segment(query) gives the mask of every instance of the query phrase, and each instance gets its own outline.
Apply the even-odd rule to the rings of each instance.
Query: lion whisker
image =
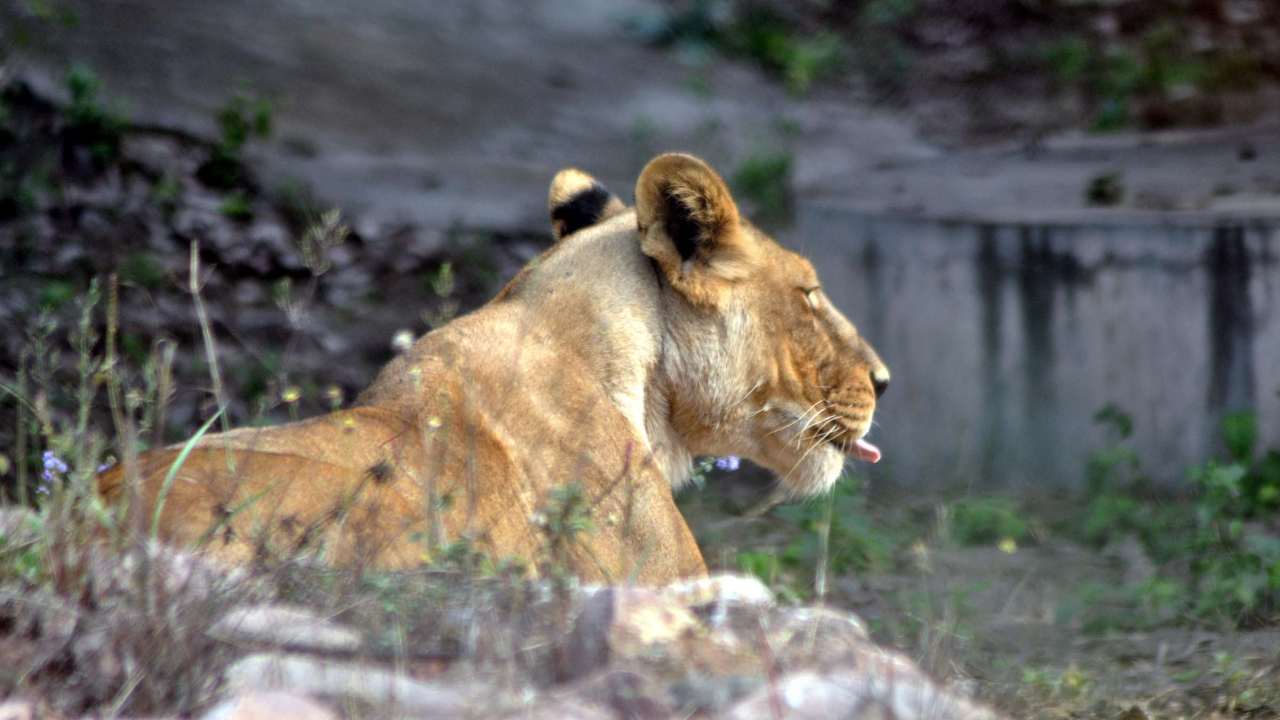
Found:
[[[792,421],[768,433],[770,435],[776,434],[785,430],[804,420],[811,411],[824,401],[818,399]]]

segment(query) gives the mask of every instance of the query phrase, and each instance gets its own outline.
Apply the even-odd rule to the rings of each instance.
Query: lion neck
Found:
[[[705,426],[705,418],[722,410],[714,407],[735,391],[714,379],[731,373],[719,355],[702,346],[700,327],[706,321],[673,294],[677,291],[663,283],[652,261],[639,250],[633,211],[624,213],[566,238],[542,257],[512,300],[525,305],[552,336],[563,340],[558,351],[587,373],[620,412],[648,452],[648,461],[674,488],[683,485],[692,474],[694,455],[704,443],[695,428]]]

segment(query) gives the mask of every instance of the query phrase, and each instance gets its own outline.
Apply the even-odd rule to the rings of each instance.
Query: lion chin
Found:
[[[548,206],[556,242],[483,307],[422,337],[386,367],[351,408],[299,422],[204,436],[183,456],[184,445],[156,450],[104,472],[98,486],[106,500],[139,502],[147,519],[160,507],[159,532],[169,542],[195,546],[231,562],[311,555],[329,562],[386,568],[409,568],[427,562],[447,543],[463,540],[494,557],[519,560],[535,575],[556,567],[588,580],[657,583],[707,572],[694,537],[673,501],[672,489],[688,477],[697,455],[740,455],[777,472],[779,491],[795,498],[829,491],[848,459],[875,462],[881,453],[865,439],[890,373],[869,344],[827,298],[812,265],[743,219],[722,178],[695,156],[671,153],[654,158],[639,175],[631,209],[586,173],[570,168],[552,181]],[[590,516],[592,530],[565,537],[546,519],[571,507]]]

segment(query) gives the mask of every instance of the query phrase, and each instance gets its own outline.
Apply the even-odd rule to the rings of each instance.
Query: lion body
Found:
[[[739,454],[774,468],[793,495],[820,492],[833,483],[853,439],[867,432],[881,363],[837,312],[824,336],[812,301],[765,297],[777,288],[749,286],[763,275],[791,272],[781,286],[817,284],[809,264],[739,221],[722,183],[709,191],[696,185],[720,181],[708,167],[687,156],[661,156],[680,159],[676,169],[693,174],[692,200],[664,190],[655,205],[627,209],[582,173],[558,176],[550,202],[559,242],[521,272],[491,303],[428,334],[387,366],[351,409],[278,427],[242,429],[203,438],[178,469],[169,489],[163,481],[182,449],[174,447],[146,454],[137,463],[142,508],[163,506],[160,518],[163,537],[242,562],[264,552],[297,552],[320,548],[331,561],[403,568],[421,563],[446,543],[464,538],[495,557],[519,557],[536,567],[553,556],[584,579],[653,582],[706,573],[702,556],[671,494],[688,478],[695,454]],[[593,527],[560,546],[552,524],[554,488],[577,485]],[[813,387],[835,382],[819,375],[834,362],[849,369],[848,395],[829,405],[849,418],[838,422],[805,408]],[[710,226],[690,212],[694,236],[656,215],[691,208],[704,201],[730,204]],[[99,486],[109,499],[125,494],[127,470],[120,466],[104,475]],[[803,337],[826,347],[826,358],[803,358],[798,342]],[[721,246],[703,264],[691,249],[713,241]],[[779,328],[800,312],[814,332]],[[656,182],[683,182],[679,173],[657,173]],[[777,390],[799,395],[781,403]],[[636,198],[646,198],[643,173]]]

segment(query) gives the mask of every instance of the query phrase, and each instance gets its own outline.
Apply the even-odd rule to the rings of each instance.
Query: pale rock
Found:
[[[780,670],[807,668],[833,668],[846,665],[848,658],[858,653],[877,649],[861,620],[854,615],[819,606],[787,609],[776,616],[769,629],[769,646],[774,649],[775,663]]]
[[[43,716],[35,701],[18,697],[14,697],[0,702],[0,720],[37,720]]]
[[[690,595],[659,588],[615,587],[594,591],[583,603],[572,630],[562,642],[558,654],[557,676],[562,682],[584,677],[604,666],[641,670],[665,682],[677,682],[689,678],[718,678],[761,675],[766,667],[758,645],[760,610],[732,615],[748,622],[746,634],[734,632],[731,622],[721,626],[711,626],[704,618],[715,614],[714,603],[690,609],[681,601],[692,597],[703,601],[718,594]],[[759,594],[752,590],[749,597],[759,598]]]
[[[465,687],[420,681],[385,668],[352,661],[343,661],[303,656],[262,653],[248,656],[235,664],[226,672],[226,687],[239,692],[281,690],[344,702],[353,701],[367,703],[377,707],[392,707],[412,714],[419,718],[452,718],[467,717],[471,708],[484,707],[500,707],[506,699],[492,688],[477,685]]]
[[[209,710],[202,716],[201,720],[339,720],[338,715],[330,708],[304,695],[278,691],[267,691],[242,694],[223,700]]]
[[[632,670],[605,669],[586,679],[570,691],[573,696],[611,710],[619,717],[635,720],[665,720],[673,716],[673,711],[667,696],[667,690],[655,679],[645,674]]]
[[[487,714],[480,717],[495,717],[504,720],[614,720],[619,717],[623,717],[597,706],[576,701],[557,698],[539,700],[496,716]]]
[[[946,692],[903,659],[882,653],[878,658],[869,656],[857,668],[826,674],[803,672],[784,677],[774,684],[763,687],[728,710],[722,717],[726,720],[744,720],[781,715],[792,720],[940,720],[998,720],[1001,716],[958,695]]]
[[[357,631],[328,621],[302,609],[267,604],[263,605],[237,607],[226,614],[208,631],[211,636],[229,643],[277,647],[312,652],[341,652],[357,650],[360,646],[360,636]]]
[[[574,620],[574,628],[564,640],[558,676],[562,682],[585,676],[614,659],[640,659],[655,653],[669,654],[670,647],[688,633],[696,632],[701,623],[682,603],[653,589],[632,587],[611,587],[597,590],[587,596]]]
[[[176,176],[188,173],[194,170],[192,163],[186,162],[187,153],[177,138],[161,135],[152,135],[129,133],[123,139],[121,145],[121,158],[138,166],[147,174],[156,179]]]

